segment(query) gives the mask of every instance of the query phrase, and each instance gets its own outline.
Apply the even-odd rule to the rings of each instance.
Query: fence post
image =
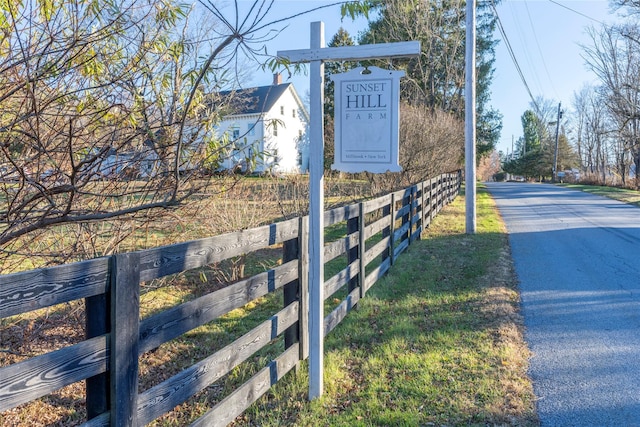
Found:
[[[417,216],[418,210],[417,200],[418,194],[418,187],[415,183],[411,188],[411,194],[409,200],[410,207],[409,212],[409,219],[410,223],[408,236],[409,242],[409,246],[413,240],[412,238],[413,234],[418,228],[418,223],[415,217]]]
[[[439,175],[437,183],[437,208],[435,214],[437,215],[440,211],[442,207],[442,193],[443,179],[443,175]]]
[[[282,263],[284,264],[290,261],[297,259],[299,260],[299,242],[300,230],[299,228],[297,237],[283,242],[283,256]],[[284,285],[283,290],[283,306],[285,307],[297,300],[298,296],[298,291],[300,280],[300,276],[298,278]],[[285,350],[298,342],[299,329],[298,331],[299,324],[295,323],[284,331]]]
[[[360,201],[359,206],[358,224],[359,238],[359,244],[358,246],[359,252],[358,256],[359,260],[359,284],[360,290],[359,294],[360,298],[364,298],[366,292],[365,288],[366,276],[366,266],[365,262],[366,246],[366,224],[365,220],[364,203]]]
[[[420,184],[420,205],[419,209],[420,213],[420,220],[419,225],[421,229],[421,231],[419,235],[418,234],[418,239],[421,240],[421,236],[422,232],[424,232],[426,228],[424,218],[425,220],[425,192],[424,194],[425,187],[425,183],[423,180]]]
[[[419,222],[420,232],[417,239],[421,240],[422,233],[423,233],[426,228],[424,218],[424,205],[425,201],[424,188],[424,181],[423,181],[419,184],[420,186],[420,193],[419,214],[420,212]]]
[[[395,206],[396,202],[395,197],[395,193],[392,193],[391,196],[390,211],[391,221],[389,230],[390,232],[390,241],[389,245],[390,257],[390,261],[391,265],[394,265],[395,259],[395,224],[396,210]]]
[[[408,213],[405,217],[406,217],[406,221],[409,225],[407,235],[406,237],[410,246],[411,242],[411,237],[413,229],[413,210],[414,190],[414,186],[411,186],[409,190],[408,200],[407,204],[409,208]],[[403,217],[403,223],[405,220]]]
[[[452,172],[450,175],[450,179],[451,191],[450,189],[451,195],[451,201],[453,201],[455,197],[455,187],[456,181],[455,176]]]
[[[112,426],[137,427],[138,368],[139,332],[139,293],[140,271],[140,254],[135,252],[116,255],[112,257],[111,278],[111,294],[110,363],[110,422]]]
[[[430,219],[430,224],[433,220],[434,216],[434,208],[435,210],[434,203],[434,199],[433,195],[434,195],[433,189],[434,185],[434,178],[429,179],[429,203],[430,207],[429,211]]]
[[[299,231],[298,235],[299,243],[299,249],[298,253],[299,259],[298,269],[299,285],[299,317],[298,321],[299,327],[299,360],[303,360],[309,357],[309,216],[305,216],[299,218]]]
[[[411,188],[408,195],[405,194],[402,200],[402,204],[401,208],[404,208],[405,206],[409,207],[408,211],[402,218],[401,226],[409,225],[409,226],[400,241],[408,240],[407,244],[410,244],[411,226],[412,197],[413,193],[413,188]]]
[[[448,174],[444,174],[443,177],[444,184],[444,188],[443,207],[447,205],[449,202],[449,178]]]
[[[446,206],[447,200],[448,191],[447,189],[448,183],[447,174],[443,174],[442,177],[442,186],[441,184],[442,192],[442,207]]]
[[[110,323],[109,294],[102,294],[85,298],[85,324],[86,338],[89,339],[109,333],[108,327]],[[87,420],[90,420],[105,412],[109,411],[109,378],[108,371],[85,380]],[[110,263],[110,267],[114,264]]]
[[[451,195],[451,193],[449,191],[449,185],[451,185],[451,181],[449,178],[452,176],[449,174],[448,173],[445,177],[446,181],[447,179],[447,184],[445,188],[447,198],[445,199],[447,202],[446,204],[448,205],[451,200],[449,200],[449,198]]]
[[[444,199],[443,207],[447,204],[449,203],[449,178],[448,174],[444,174],[443,178],[444,182],[444,194],[443,201]]]
[[[433,217],[437,216],[437,215],[439,208],[439,193],[440,181],[440,177],[438,176],[439,177],[435,177],[434,182],[433,195],[434,193],[434,206]]]
[[[347,253],[347,266],[354,262],[358,260],[359,254],[359,246],[363,243],[359,241],[358,244],[353,247],[350,247]],[[347,219],[347,235],[349,236],[353,233],[358,232],[359,224],[359,217],[355,217]],[[352,291],[358,286],[360,273],[353,277],[349,280],[348,287],[348,292]],[[360,238],[360,232],[359,235]]]
[[[390,204],[383,206],[382,211],[382,218],[390,217],[392,209],[391,210],[392,202],[392,198]],[[388,244],[386,249],[382,252],[381,257],[381,261],[383,262],[390,257],[390,252],[389,248],[391,243],[391,239]],[[390,231],[393,226],[390,225],[382,230],[382,237],[383,239],[391,235]]]

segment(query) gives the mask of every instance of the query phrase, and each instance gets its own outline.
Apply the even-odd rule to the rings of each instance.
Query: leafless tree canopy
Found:
[[[74,239],[85,239],[60,252],[73,259],[96,228],[107,229],[109,243],[90,257],[115,250],[122,237],[146,221],[160,218],[201,190],[206,182],[197,176],[204,170],[214,171],[235,142],[215,135],[215,127],[225,106],[215,95],[222,89],[234,88],[242,78],[240,58],[274,67],[279,64],[265,55],[265,43],[276,35],[279,22],[267,20],[274,0],[255,0],[242,9],[236,1],[223,11],[218,1],[202,0],[194,5],[171,0],[148,1],[127,0],[25,0],[0,3],[0,253],[3,260],[15,253],[26,255],[55,251],[61,240],[53,235],[83,228]]]
[[[589,32],[592,44],[584,47],[584,56],[589,66],[596,74],[601,82],[599,87],[587,89],[576,96],[575,105],[582,122],[579,126],[580,132],[580,149],[586,171],[601,177],[601,182],[606,184],[608,173],[613,172],[620,180],[622,185],[626,185],[632,164],[636,171],[640,170],[640,31],[636,22],[610,27],[604,26],[598,30],[592,28]],[[638,7],[632,2],[623,2],[627,8]],[[636,188],[640,185],[636,172]]]
[[[391,173],[369,176],[377,193],[401,188],[437,175],[444,172],[457,170],[462,163],[464,155],[464,123],[457,118],[453,114],[423,106],[410,105],[403,103],[401,107],[400,118],[400,161],[403,171],[398,173]]]
[[[198,145],[212,141],[213,112],[207,110],[206,98],[213,87],[207,81],[197,82],[211,75],[208,71],[204,73],[197,59],[205,43],[188,32],[189,9],[167,2],[156,4],[132,1],[118,2],[77,1],[45,2],[10,3],[1,23],[4,35],[0,48],[1,159],[1,218],[0,242],[5,250],[19,249],[8,244],[57,224],[87,222],[130,216],[136,212],[176,205],[195,190],[188,178],[201,159],[196,158]]]

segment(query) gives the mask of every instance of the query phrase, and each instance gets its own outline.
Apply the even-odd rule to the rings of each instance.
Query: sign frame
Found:
[[[344,172],[355,173],[366,171],[374,173],[397,172],[403,171],[399,162],[400,78],[405,76],[404,70],[387,70],[373,66],[368,67],[358,67],[347,72],[330,76],[334,84],[334,145],[334,162],[330,168]]]

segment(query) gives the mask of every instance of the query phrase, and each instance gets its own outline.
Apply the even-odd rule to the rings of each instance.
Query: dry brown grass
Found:
[[[211,179],[201,192],[179,207],[166,210],[159,209],[114,219],[106,222],[74,223],[39,230],[2,248],[0,252],[0,274],[4,274],[89,259],[112,254],[157,247],[212,236],[243,229],[247,229],[308,213],[308,175],[293,175],[281,177],[216,177]],[[357,201],[370,196],[370,185],[364,181],[340,179],[336,177],[325,179],[325,204],[327,209]]]
[[[502,412],[508,414],[523,414],[532,413],[533,407],[533,392],[532,385],[528,378],[527,373],[531,354],[524,340],[524,326],[523,319],[519,310],[519,296],[516,286],[518,282],[509,250],[506,247],[491,267],[486,277],[480,310],[489,326],[493,329],[493,336],[496,348],[501,348],[501,362],[504,369],[500,381],[504,398]],[[514,418],[513,425],[518,425]]]

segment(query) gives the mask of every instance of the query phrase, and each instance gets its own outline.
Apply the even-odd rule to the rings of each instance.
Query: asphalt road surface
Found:
[[[516,271],[520,284],[522,311],[525,321],[525,338],[533,354],[530,369],[537,401],[537,408],[542,426],[640,426],[640,208],[592,195],[546,184],[504,183],[489,183],[488,187],[506,223]]]

